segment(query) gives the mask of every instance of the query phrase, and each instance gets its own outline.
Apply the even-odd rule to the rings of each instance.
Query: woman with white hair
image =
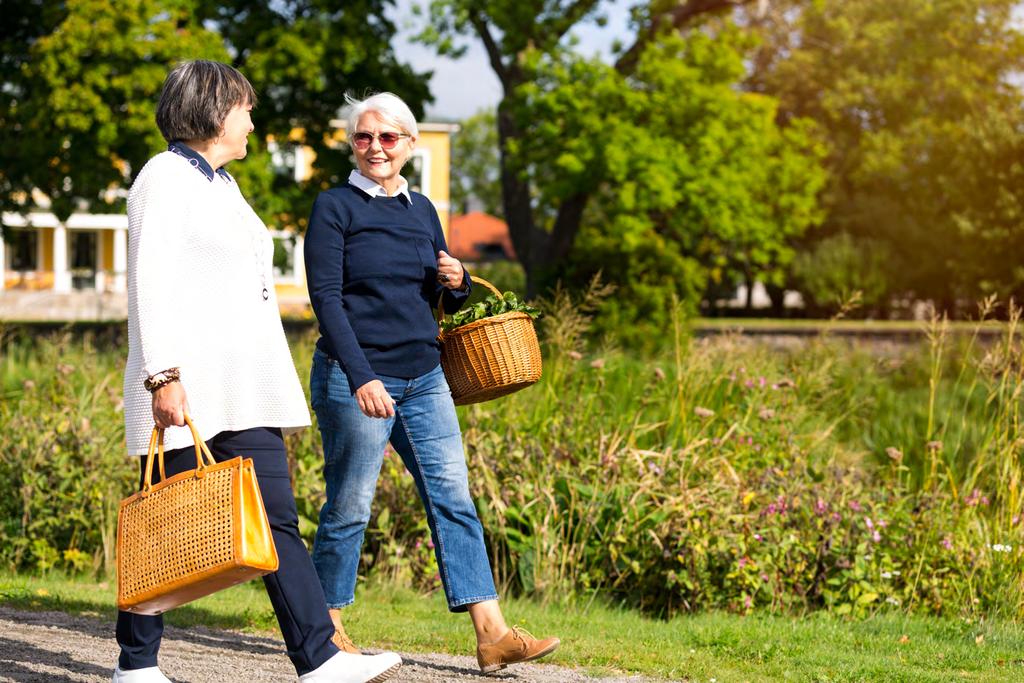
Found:
[[[353,602],[360,552],[386,444],[390,441],[414,479],[426,513],[449,611],[468,612],[476,629],[478,665],[486,673],[552,653],[559,644],[558,638],[537,639],[521,629],[507,626],[500,609],[480,523],[469,489],[468,474],[455,407],[441,367],[434,311],[440,302],[449,314],[461,308],[473,283],[461,262],[449,255],[437,212],[426,196],[412,191],[400,172],[417,145],[418,127],[409,107],[394,94],[380,93],[361,101],[349,98],[347,137],[357,166],[345,184],[321,193],[314,204],[307,232],[305,254],[308,288],[321,331],[311,369],[311,400],[323,440],[327,494],[314,544],[313,559],[338,633],[335,641],[351,652],[359,652],[343,630],[339,610]]]

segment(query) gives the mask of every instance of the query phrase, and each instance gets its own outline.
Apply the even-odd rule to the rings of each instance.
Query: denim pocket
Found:
[[[314,353],[310,373],[310,399],[314,412],[319,412],[324,404],[327,394],[327,374],[329,360],[323,352],[316,350]]]

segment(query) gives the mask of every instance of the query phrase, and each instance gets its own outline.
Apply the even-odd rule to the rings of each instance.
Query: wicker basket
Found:
[[[456,406],[486,401],[515,392],[537,382],[541,378],[542,366],[541,354],[532,318],[523,312],[510,312],[475,321],[449,331],[441,332],[438,338],[441,344],[441,363]],[[502,293],[487,281],[474,276],[473,283],[484,285],[500,298]],[[439,318],[443,320],[443,311],[439,303]]]

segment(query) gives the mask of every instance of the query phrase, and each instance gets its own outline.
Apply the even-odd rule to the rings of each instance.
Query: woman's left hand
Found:
[[[438,282],[447,288],[453,290],[462,288],[464,283],[464,269],[461,262],[444,251],[438,251],[437,258]]]

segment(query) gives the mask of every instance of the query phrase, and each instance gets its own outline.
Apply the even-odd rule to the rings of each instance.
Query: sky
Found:
[[[467,38],[468,51],[458,60],[439,57],[431,47],[412,42],[412,37],[417,34],[425,22],[425,18],[414,16],[412,8],[415,3],[425,7],[427,0],[397,0],[388,14],[398,29],[393,48],[399,60],[413,65],[416,70],[433,70],[430,89],[435,101],[426,107],[426,120],[462,120],[484,108],[493,108],[501,98],[501,85],[491,69],[486,53],[481,43],[476,38]],[[626,42],[628,38],[628,2],[614,0],[602,4],[607,8],[608,22],[605,27],[599,27],[592,21],[575,30],[574,35],[580,40],[578,50],[587,55],[599,54],[606,59],[610,58],[612,44],[616,38]]]

